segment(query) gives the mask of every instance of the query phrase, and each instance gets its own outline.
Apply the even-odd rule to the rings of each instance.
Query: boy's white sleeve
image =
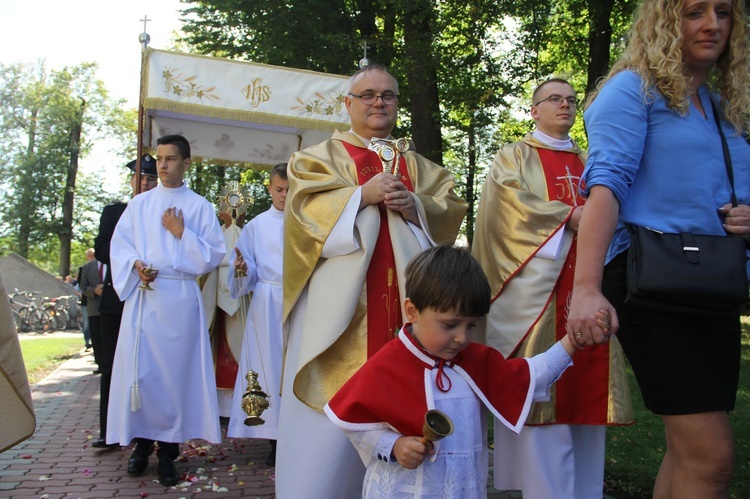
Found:
[[[356,449],[365,467],[369,467],[372,461],[376,459],[387,463],[396,461],[392,456],[392,452],[395,442],[401,435],[390,430],[384,429],[379,430],[361,431],[343,430],[344,432]]]
[[[573,365],[572,359],[565,350],[559,341],[558,341],[547,351],[527,359],[529,366],[535,373],[536,383],[534,390],[533,401],[548,401],[550,396],[549,387],[560,378],[562,374],[569,366]]]

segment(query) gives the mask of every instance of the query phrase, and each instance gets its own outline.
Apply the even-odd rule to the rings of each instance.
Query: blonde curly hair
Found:
[[[668,107],[683,115],[688,112],[690,92],[684,70],[682,47],[682,16],[685,0],[643,0],[636,11],[627,46],[606,77],[599,81],[596,90],[587,98],[587,107],[591,104],[604,84],[614,75],[624,70],[633,70],[644,79],[643,91],[647,98],[651,97],[649,88],[654,87],[664,98]],[[726,118],[739,131],[750,131],[750,41],[748,37],[748,20],[745,13],[744,0],[732,0],[732,28],[725,48],[707,78],[721,95],[722,107]]]

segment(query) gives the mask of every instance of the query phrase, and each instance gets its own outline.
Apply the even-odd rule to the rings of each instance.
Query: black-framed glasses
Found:
[[[578,103],[577,97],[564,97],[559,95],[553,94],[544,99],[537,102],[534,106],[537,106],[543,102],[547,101],[556,106],[562,105],[563,101],[567,101],[567,104],[571,107],[576,107]]]
[[[367,93],[359,94],[359,95],[351,93],[347,95],[360,99],[363,104],[368,105],[374,105],[379,97],[385,105],[390,105],[394,104],[398,101],[399,95],[393,92],[385,92],[382,94]]]

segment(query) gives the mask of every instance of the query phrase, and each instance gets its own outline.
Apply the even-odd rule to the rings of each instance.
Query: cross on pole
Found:
[[[144,15],[144,18],[138,21],[140,21],[144,23],[144,25],[143,32],[146,33],[147,31],[147,22],[151,21],[153,21],[146,16],[148,15]]]
[[[366,41],[362,41],[363,46],[364,56],[359,62],[360,69],[361,68],[363,68],[369,65],[369,61],[367,58],[367,50],[369,47]]]
[[[142,45],[142,50],[145,51],[149,42],[150,42],[150,37],[146,31],[148,21],[152,21],[144,14],[144,18],[138,21],[142,21],[144,25],[143,32],[139,36],[139,41]]]

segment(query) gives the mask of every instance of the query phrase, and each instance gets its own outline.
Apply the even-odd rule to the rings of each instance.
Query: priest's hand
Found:
[[[391,184],[398,179],[390,173],[382,172],[377,174],[361,186],[361,195],[360,208],[364,208],[366,206],[379,204],[385,200],[387,194],[393,191]]]
[[[138,274],[140,280],[145,284],[147,284],[154,281],[158,274],[158,269],[151,269],[144,272],[144,270],[149,266],[141,260],[135,260],[134,267]]]
[[[247,264],[244,260],[243,256],[239,249],[240,248],[235,247],[235,251],[236,255],[234,262],[234,267],[235,271],[239,271],[245,273],[246,273],[248,268]]]
[[[416,469],[424,460],[427,456],[434,453],[432,442],[423,443],[421,437],[411,436],[403,436],[398,438],[394,444],[392,453],[399,463],[404,467],[408,469]]]
[[[162,219],[162,225],[179,240],[182,236],[184,231],[184,219],[182,211],[174,207],[172,208],[168,208],[164,213]]]
[[[414,198],[403,183],[399,181],[395,181],[391,183],[392,191],[385,196],[384,204],[388,209],[399,212],[405,220],[414,224],[420,227],[419,219]]]
[[[583,206],[579,206],[574,208],[571,215],[568,220],[565,227],[575,233],[577,233],[581,218],[583,210]]]

